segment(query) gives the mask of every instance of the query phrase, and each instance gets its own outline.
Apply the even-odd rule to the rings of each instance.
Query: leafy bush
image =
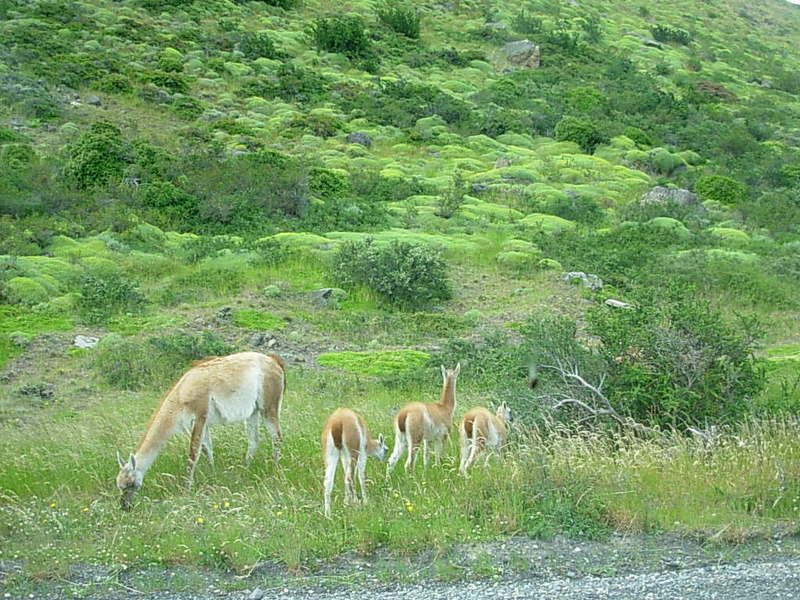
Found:
[[[66,177],[79,189],[86,190],[104,185],[111,180],[121,178],[124,168],[130,161],[130,149],[121,132],[115,125],[102,121],[92,123],[88,132],[83,133],[76,143],[68,147],[68,161],[64,169]]]
[[[773,191],[762,194],[758,199],[741,203],[737,206],[747,221],[757,227],[764,227],[774,232],[800,232],[800,193],[798,188]]]
[[[271,59],[278,58],[279,54],[271,37],[266,32],[244,32],[239,43],[239,50],[248,58],[252,60],[259,58],[267,58]]]
[[[611,402],[626,414],[639,421],[683,429],[689,426],[704,426],[707,422],[732,421],[748,411],[752,399],[764,385],[763,372],[753,354],[759,331],[754,321],[742,318],[737,326],[730,323],[706,301],[699,299],[694,289],[683,285],[674,285],[666,288],[637,290],[629,299],[637,306],[632,310],[599,308],[587,314],[591,332],[601,340],[600,352],[608,376],[607,393]]]
[[[666,43],[671,42],[675,42],[682,45],[688,45],[691,41],[692,37],[690,33],[682,29],[666,25],[658,24],[650,28],[650,30],[655,40]]]
[[[358,16],[351,15],[347,16],[321,18],[316,20],[311,29],[312,36],[317,48],[327,52],[340,53],[351,58],[361,58],[369,56],[373,53],[372,44],[366,32],[362,18]]]
[[[129,78],[125,75],[118,73],[113,73],[105,76],[100,79],[93,84],[94,88],[102,92],[120,94],[127,94],[134,90]]]
[[[452,175],[451,183],[448,188],[442,195],[438,196],[436,210],[436,214],[441,217],[448,219],[455,215],[464,202],[468,190],[466,181],[461,171],[457,170]]]
[[[718,175],[702,176],[694,185],[694,192],[698,194],[703,200],[712,200],[728,206],[737,206],[748,198],[748,188],[743,184],[729,177]]]
[[[341,102],[343,109],[347,112],[353,111],[362,116],[381,124],[388,124],[403,128],[411,128],[418,119],[438,115],[448,123],[455,123],[470,118],[472,111],[470,104],[434,86],[400,80],[396,81],[380,81],[377,92],[360,88],[349,89]]]
[[[166,388],[191,366],[192,361],[214,356],[229,354],[235,349],[213,333],[205,332],[199,334],[184,332],[177,332],[143,339],[124,337],[118,334],[106,335],[100,342],[93,353],[93,367],[108,384],[115,388],[131,390]]]
[[[332,262],[332,275],[345,286],[364,285],[373,290],[384,303],[407,309],[412,309],[424,307],[435,301],[450,299],[452,293],[446,274],[446,264],[439,251],[433,248],[395,240],[384,246],[377,246],[372,238],[357,242],[347,242],[339,248]]]
[[[525,35],[532,35],[541,33],[543,30],[543,20],[539,17],[528,14],[523,8],[513,17],[511,25],[514,30]]]
[[[288,102],[312,102],[323,96],[326,90],[326,80],[314,70],[296,66],[286,61],[278,67],[273,79],[267,80],[259,78],[253,78],[249,81],[244,82],[237,95],[244,99],[251,97],[273,98],[278,97]]]
[[[102,323],[111,316],[123,312],[137,312],[145,305],[146,299],[139,289],[136,282],[115,271],[106,271],[102,275],[86,274],[81,278],[79,285],[80,297],[77,304],[77,308],[83,320],[88,323]]]
[[[344,127],[344,123],[340,120],[332,115],[320,114],[302,114],[292,118],[288,125],[289,128],[307,132],[311,134],[325,139],[337,135]]]
[[[48,290],[38,281],[30,277],[11,277],[3,286],[2,293],[9,303],[30,306],[46,301],[50,296]]]
[[[590,224],[596,223],[602,220],[605,214],[603,207],[594,199],[578,193],[568,193],[550,198],[540,203],[539,211],[544,213],[558,216],[567,220]]]
[[[592,154],[598,145],[607,141],[606,137],[601,131],[594,121],[576,117],[568,116],[561,119],[556,126],[555,131],[556,139],[560,141],[571,141],[579,144],[582,150],[588,154]]]
[[[388,2],[378,8],[377,13],[378,19],[394,31],[412,39],[418,39],[420,34],[420,19],[418,11],[413,6],[403,5],[397,5]]]

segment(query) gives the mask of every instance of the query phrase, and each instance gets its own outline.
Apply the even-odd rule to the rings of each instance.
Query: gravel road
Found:
[[[346,555],[307,574],[290,574],[280,567],[259,569],[244,579],[214,570],[182,572],[178,569],[131,570],[114,576],[98,567],[78,566],[66,577],[3,590],[4,576],[12,575],[17,567],[0,561],[0,600],[65,600],[73,598],[115,600],[357,600],[376,598],[382,600],[483,600],[488,598],[562,600],[800,600],[800,536],[789,534],[778,539],[709,547],[677,536],[614,536],[601,542],[577,542],[560,536],[548,541],[513,537],[497,543],[484,543],[456,548],[450,556],[459,580],[447,583],[430,570],[431,556],[425,555],[410,559],[392,558],[390,564],[396,567],[393,575],[379,575],[381,561],[391,557]],[[495,575],[477,580],[468,565],[479,555],[482,561],[491,555]],[[530,558],[524,569],[512,570],[509,560],[513,556]],[[195,583],[186,587],[189,574]]]
[[[464,583],[448,585],[418,585],[366,592],[362,590],[344,590],[327,592],[266,593],[262,598],[279,598],[287,600],[343,600],[373,598],[384,600],[448,600],[462,597],[469,600],[530,598],[584,600],[653,600],[657,599],[726,600],[772,600],[800,598],[800,561],[766,563],[749,563],[615,577],[586,577],[578,579],[558,579],[547,581],[517,580],[493,582]]]

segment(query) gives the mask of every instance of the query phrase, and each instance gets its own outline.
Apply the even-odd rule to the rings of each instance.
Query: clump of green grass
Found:
[[[234,312],[233,317],[234,323],[239,327],[263,331],[282,330],[286,325],[285,321],[280,317],[271,313],[252,309],[246,309]]]
[[[335,352],[323,353],[317,358],[318,362],[323,365],[337,367],[352,373],[370,375],[389,375],[414,370],[426,364],[431,356],[422,351],[410,350],[394,350],[392,351]]]
[[[16,332],[33,335],[53,331],[69,331],[73,326],[71,319],[60,315],[54,315],[43,313],[37,313],[23,310],[18,307],[0,305],[0,370],[8,360],[22,352],[22,348],[13,343],[9,335]]]

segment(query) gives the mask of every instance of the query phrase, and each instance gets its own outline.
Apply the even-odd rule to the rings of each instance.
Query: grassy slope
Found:
[[[64,353],[69,335],[39,338],[11,364],[0,389],[0,560],[25,560],[30,573],[41,574],[83,561],[115,566],[186,563],[247,569],[262,560],[276,560],[293,567],[352,549],[367,552],[380,545],[402,552],[513,533],[595,535],[608,526],[634,530],[704,531],[737,540],[751,530],[768,531],[778,522],[796,523],[799,447],[782,424],[752,425],[714,450],[681,439],[664,447],[623,440],[619,453],[597,438],[556,437],[538,447],[536,434],[518,437],[520,445],[504,465],[478,472],[466,483],[455,475],[452,447],[445,468],[410,477],[398,473],[385,482],[378,466],[370,465],[372,505],[345,511],[340,505],[331,524],[320,519],[320,474],[316,445],[318,428],[331,408],[345,403],[363,412],[374,431],[388,431],[389,416],[406,400],[436,397],[439,384],[432,369],[405,385],[308,366],[291,367],[285,417],[286,459],[282,472],[267,463],[264,448],[251,468],[241,466],[244,438],[237,426],[215,432],[218,465],[215,472],[202,465],[193,493],[180,488],[186,440],[174,439],[149,475],[135,513],[120,515],[112,482],[116,467],[113,451],[131,449],[162,389],[155,385],[139,392],[120,392],[102,381],[89,353]],[[238,78],[203,66],[186,68],[197,78],[190,95],[252,127],[254,140],[293,154],[309,153],[329,167],[359,166],[419,177],[441,191],[457,164],[470,171],[470,182],[496,181],[495,159],[502,154],[555,190],[579,189],[599,195],[611,210],[635,198],[658,179],[607,153],[610,161],[581,154],[574,145],[520,136],[497,144],[485,139],[465,139],[456,130],[440,139],[408,144],[404,131],[339,114],[346,129],[333,138],[283,136],[288,120],[307,108],[270,100],[255,113],[233,94]],[[166,245],[149,248],[162,262],[101,251],[139,279],[146,294],[154,299],[168,287],[190,287],[194,294],[175,305],[154,305],[141,317],[122,317],[101,329],[74,328],[70,333],[120,331],[145,336],[196,322],[209,325],[219,307],[256,308],[293,318],[278,336],[283,349],[312,357],[325,350],[412,347],[429,348],[446,340],[446,332],[432,340],[425,325],[378,309],[369,293],[354,293],[340,311],[328,311],[310,304],[302,292],[331,283],[319,259],[268,270],[237,264],[228,267],[241,275],[241,286],[230,292],[224,278],[187,264]],[[759,86],[753,75],[772,68],[775,56],[796,65],[798,50],[790,41],[799,37],[796,9],[783,3],[664,3],[650,6],[651,19],[687,29],[696,36],[691,50],[673,45],[657,52],[624,32],[648,33],[648,21],[625,3],[602,2],[588,9],[603,20],[606,49],[618,48],[643,69],[667,62],[673,71],[659,83],[674,91],[691,54],[703,56],[701,76],[721,82],[740,98],[759,103],[779,102],[786,115],[775,136],[789,139],[796,135],[791,119],[800,113],[797,97]],[[477,324],[463,323],[465,336],[481,337],[491,326],[519,320],[538,310],[559,310],[578,317],[583,302],[577,289],[559,284],[557,274],[528,272],[518,280],[493,262],[504,241],[527,233],[506,210],[482,205],[453,225],[431,215],[431,199],[419,198],[419,233],[444,235],[453,265],[457,297],[442,310],[456,320],[475,307],[483,313]],[[96,12],[75,43],[98,38],[108,51],[146,63],[183,25],[219,35],[221,11],[250,30],[269,29],[282,50],[336,80],[368,84],[374,78],[336,54],[317,54],[300,35],[311,17],[325,13],[327,3],[308,2],[286,13],[257,2],[159,14],[99,0],[83,4]],[[66,109],[64,119],[83,127],[100,117],[114,121],[128,134],[177,151],[185,124],[166,111],[130,97],[102,94],[102,109],[83,104]],[[490,57],[497,46],[462,34],[485,23],[478,3],[463,2],[460,15],[423,7],[423,42],[429,46],[485,50]],[[389,64],[380,75],[408,77],[442,85],[465,100],[500,77],[486,66],[413,68]],[[770,343],[798,342],[797,309],[766,308],[720,294],[724,306],[758,312],[771,318]],[[102,37],[100,29],[126,16],[153,26],[153,37],[140,44]],[[22,129],[43,156],[69,140],[69,129],[51,129],[29,120]],[[4,312],[0,335],[19,330],[33,334],[70,327],[66,322],[9,320]],[[530,3],[550,20],[585,15],[583,8]],[[470,387],[470,369],[464,369],[459,401],[462,408],[491,400]],[[247,347],[252,330],[225,325],[217,328],[237,347]],[[343,143],[346,131],[368,131],[375,142],[368,151]],[[27,384],[52,384],[54,400],[20,393]],[[229,150],[243,148],[248,140],[218,131],[213,135]],[[260,290],[273,282],[284,289],[279,299],[264,298]],[[349,2],[345,10],[371,15],[371,3]],[[507,3],[494,17],[508,22],[519,3]],[[0,341],[0,360],[21,350]],[[787,483],[778,487],[772,477],[778,471]],[[177,277],[196,274],[193,287]],[[15,109],[4,107],[0,114],[6,121]]]

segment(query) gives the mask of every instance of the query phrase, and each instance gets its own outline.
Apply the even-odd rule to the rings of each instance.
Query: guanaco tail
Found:
[[[412,402],[406,405],[399,411],[394,420],[395,440],[394,447],[387,466],[387,474],[391,473],[403,452],[407,448],[406,470],[414,467],[417,450],[422,445],[424,466],[428,465],[428,445],[432,444],[432,450],[438,463],[442,454],[443,444],[450,432],[455,406],[456,381],[460,371],[460,363],[452,370],[441,367],[443,385],[439,402],[431,403]]]
[[[481,452],[486,451],[486,463],[492,453],[500,453],[505,443],[508,433],[508,428],[512,420],[512,411],[504,401],[496,410],[495,414],[482,407],[473,408],[462,417],[459,428],[460,436],[460,472],[466,476],[467,469],[473,465]]]
[[[243,352],[223,357],[214,357],[195,363],[168,392],[150,418],[145,432],[135,452],[124,462],[117,452],[120,469],[116,481],[121,493],[121,507],[126,510],[130,509],[133,496],[141,487],[145,475],[169,439],[178,431],[191,429],[187,483],[190,488],[201,445],[213,467],[213,451],[208,429],[210,425],[245,421],[248,436],[247,463],[252,459],[257,449],[259,419],[263,418],[272,439],[274,461],[278,462],[282,438],[279,423],[282,400],[286,385],[284,363],[278,355],[253,352]]]
[[[367,457],[371,456],[383,461],[388,448],[381,433],[377,439],[370,439],[365,421],[359,414],[347,408],[339,408],[328,417],[322,430],[321,441],[324,466],[324,510],[326,517],[331,515],[331,498],[338,461],[341,461],[344,478],[345,503],[349,504],[358,500],[353,479],[353,472],[355,468],[361,492],[361,501],[366,504],[367,498],[365,475]]]

